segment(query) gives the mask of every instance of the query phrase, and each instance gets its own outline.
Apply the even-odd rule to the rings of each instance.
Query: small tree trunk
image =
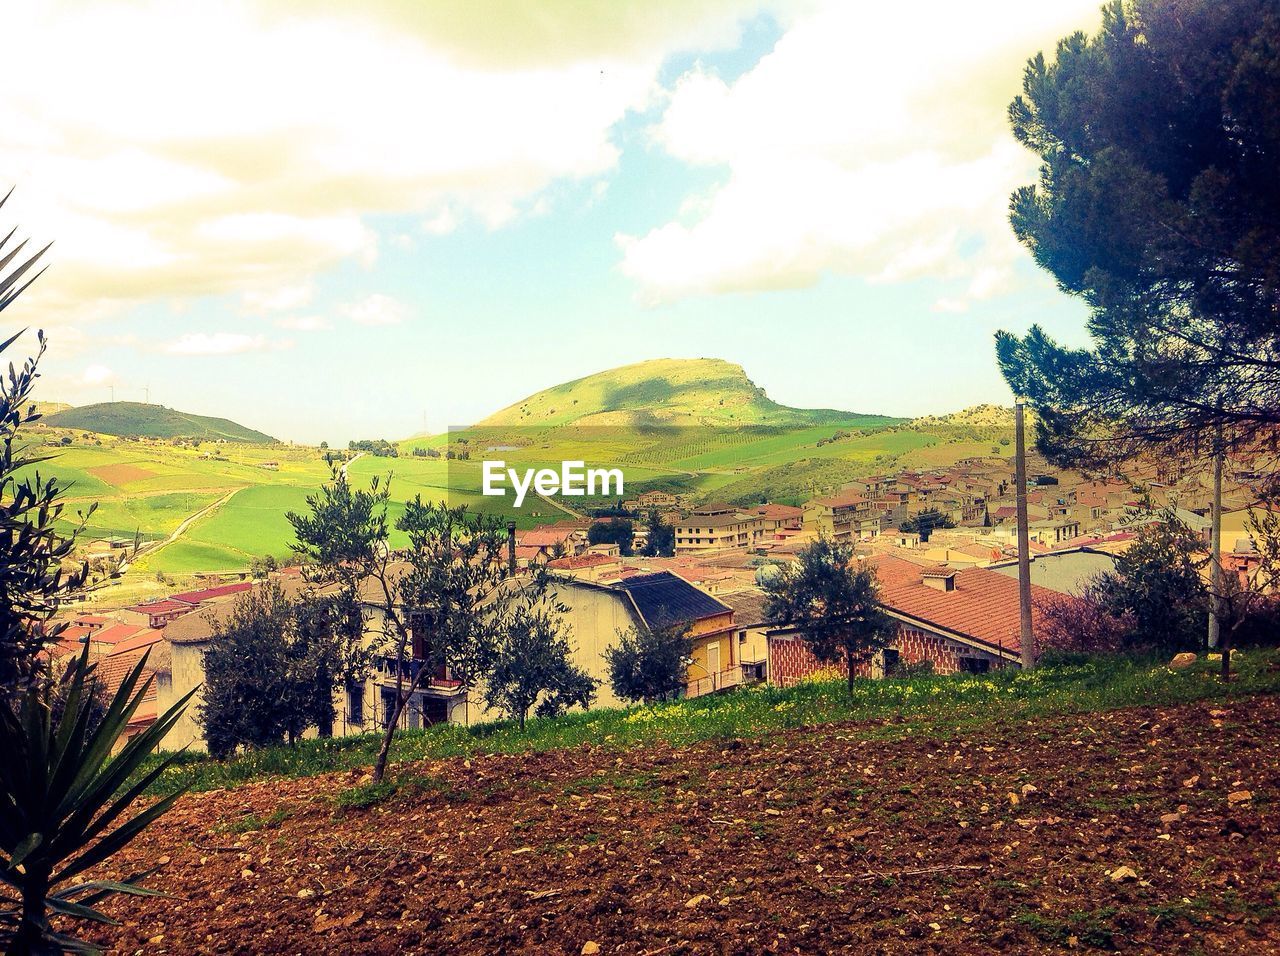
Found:
[[[1209,607],[1207,635],[1207,646],[1209,650],[1218,649],[1223,642],[1221,636],[1221,609],[1222,581],[1221,548],[1221,505],[1223,462],[1223,455],[1220,440],[1216,444],[1214,456],[1211,514],[1210,549],[1211,553]]]
[[[8,953],[23,956],[45,951],[42,940],[46,909],[45,901],[49,890],[48,874],[31,873],[28,880],[24,885],[22,895],[22,920],[11,942]]]
[[[332,678],[326,666],[318,668],[316,692],[327,696],[319,710],[319,718],[317,724],[318,737],[329,738],[333,736],[335,712],[332,703],[334,686]]]
[[[1231,647],[1230,632],[1224,632],[1221,637],[1220,643],[1220,647],[1222,655],[1221,672],[1221,679],[1223,683],[1229,682],[1231,678],[1230,672],[1231,668],[1230,657],[1231,659]]]
[[[847,691],[851,697],[854,691],[854,680],[855,682],[854,671],[853,657],[854,649],[852,644],[846,644],[845,650],[846,654],[847,686]]]

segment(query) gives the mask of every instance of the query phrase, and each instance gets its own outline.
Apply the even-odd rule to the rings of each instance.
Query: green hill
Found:
[[[130,402],[110,402],[70,408],[45,416],[41,422],[47,426],[83,430],[109,435],[160,438],[190,437],[212,440],[222,439],[228,441],[252,444],[276,443],[277,439],[229,420],[186,413],[158,405]]]
[[[618,426],[658,424],[682,426],[770,425],[793,426],[840,424],[868,427],[896,423],[898,419],[826,409],[798,409],[777,404],[749,379],[741,366],[721,359],[656,359],[608,370],[546,389],[491,415],[477,424],[484,427]]]

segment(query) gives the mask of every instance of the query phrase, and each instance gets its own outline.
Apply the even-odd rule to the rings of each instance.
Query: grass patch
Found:
[[[415,775],[385,779],[380,782],[371,782],[341,791],[333,798],[337,811],[354,811],[366,809],[389,801],[394,798],[409,798],[431,794],[439,794],[451,799],[466,799],[465,792],[457,791],[444,779],[429,775]]]
[[[291,812],[281,806],[264,818],[255,814],[248,814],[233,821],[222,824],[215,828],[214,833],[239,834],[276,828],[291,816]]]
[[[1105,907],[1095,910],[1070,913],[1065,919],[1052,919],[1034,911],[1025,910],[1017,914],[1014,919],[1016,923],[1024,927],[1043,942],[1065,945],[1074,937],[1079,944],[1100,949],[1115,949],[1115,937],[1122,934],[1114,928],[1113,921],[1118,912],[1116,907]]]
[[[779,730],[848,721],[864,722],[854,732],[867,739],[892,739],[909,732],[944,738],[1002,720],[1026,720],[1136,706],[1172,706],[1206,700],[1221,701],[1280,692],[1280,651],[1266,650],[1242,655],[1232,683],[1222,686],[1210,665],[1202,663],[1184,672],[1171,672],[1161,663],[1123,658],[1096,658],[1046,666],[1024,673],[1013,669],[981,675],[857,681],[851,696],[842,682],[806,683],[785,689],[763,686],[656,706],[578,712],[554,719],[532,719],[523,733],[512,721],[467,727],[444,725],[398,734],[393,752],[394,760],[445,759],[483,753],[527,753],[597,744],[622,750],[662,741],[678,746],[708,739],[758,738]],[[161,794],[185,783],[197,791],[223,788],[270,776],[297,777],[369,767],[376,757],[380,734],[303,741],[293,746],[256,750],[223,762],[195,753],[183,753],[151,789]],[[638,791],[653,789],[653,780],[613,777],[591,783]]]

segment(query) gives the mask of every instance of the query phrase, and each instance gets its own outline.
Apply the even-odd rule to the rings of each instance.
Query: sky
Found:
[[[1060,293],[1013,237],[1006,218],[1009,193],[1036,178],[1037,158],[1014,142],[1005,117],[1028,58],[1075,30],[1097,30],[1099,0],[934,0],[889,4],[859,0],[411,1],[236,0],[206,5],[78,0],[23,5],[8,12],[7,94],[0,102],[0,159],[15,193],[0,212],[0,223],[48,250],[48,270],[4,316],[7,328],[44,328],[51,341],[38,397],[81,404],[116,398],[224,416],[295,442],[402,436],[466,424],[542,388],[605,369],[657,357],[718,357],[737,363],[783,404],[913,416],[1011,399],[994,363],[992,333],[1039,323],[1064,340],[1084,345],[1085,307]]]

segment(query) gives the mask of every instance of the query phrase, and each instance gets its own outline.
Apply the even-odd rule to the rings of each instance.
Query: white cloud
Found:
[[[960,282],[968,299],[994,295],[1007,284],[1020,251],[1009,232],[1006,215],[1009,191],[1034,177],[1037,159],[1011,140],[1004,111],[1019,87],[1026,58],[1077,28],[1092,28],[1098,20],[1096,0],[1035,4],[1014,0],[994,0],[975,6],[940,0],[918,4],[856,4],[833,0],[800,19],[755,67],[731,83],[697,67],[679,80],[653,137],[668,153],[688,163],[725,168],[722,184],[687,203],[680,216],[642,236],[618,235],[623,271],[638,283],[643,300],[664,301],[698,294],[805,286],[831,271],[889,283],[925,275]]]
[[[170,354],[188,356],[222,356],[247,353],[286,347],[291,343],[268,341],[264,335],[252,335],[219,331],[213,333],[195,332],[187,333],[162,347],[164,351]]]
[[[280,286],[272,288],[253,290],[245,293],[242,298],[244,309],[248,313],[281,312],[294,310],[304,307],[310,303],[315,293],[310,281],[295,284]]]
[[[331,329],[332,325],[326,318],[316,315],[303,315],[299,316],[287,316],[276,320],[275,325],[280,328],[300,332],[312,332],[325,331]]]
[[[116,375],[110,368],[101,364],[91,364],[84,369],[79,377],[77,384],[88,387],[107,385],[116,381]]]
[[[403,303],[389,296],[379,293],[373,293],[359,301],[343,307],[340,311],[349,319],[357,324],[367,326],[387,326],[401,324],[409,316],[409,311]]]
[[[731,44],[745,3],[735,0],[642,2],[593,11],[576,2],[512,3],[486,16],[461,0],[415,5],[376,0],[359,6],[335,0],[302,5],[286,0],[231,0],[211,6],[81,0],[18,5],[5,22],[10,35],[23,37],[7,53],[8,82],[0,108],[0,137],[7,173],[20,187],[3,213],[41,241],[54,238],[53,272],[34,287],[24,305],[32,321],[85,323],[143,301],[233,293],[265,310],[274,296],[344,259],[372,262],[378,239],[368,223],[375,214],[412,214],[428,222],[476,220],[494,228],[516,216],[556,179],[599,177],[617,163],[611,128],[630,110],[650,102],[661,65],[673,50]]]

